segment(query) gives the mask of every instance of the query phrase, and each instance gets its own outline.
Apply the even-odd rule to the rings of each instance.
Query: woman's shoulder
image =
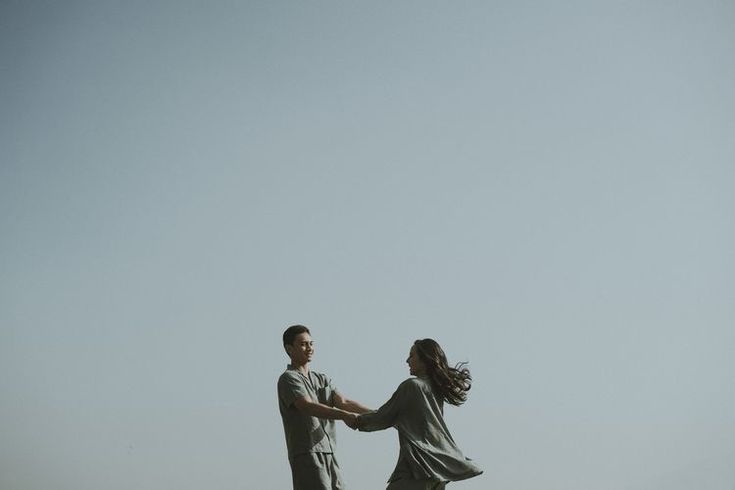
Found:
[[[398,391],[410,391],[414,390],[423,391],[427,389],[431,389],[430,381],[426,378],[416,377],[412,377],[403,381],[398,387]]]

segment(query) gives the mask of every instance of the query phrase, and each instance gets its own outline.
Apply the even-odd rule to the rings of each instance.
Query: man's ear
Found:
[[[284,345],[285,349],[289,357],[290,359],[293,347],[292,345]]]

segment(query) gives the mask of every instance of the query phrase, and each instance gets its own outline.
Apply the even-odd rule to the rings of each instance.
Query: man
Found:
[[[278,381],[279,408],[283,423],[294,490],[344,490],[345,486],[341,478],[339,466],[334,455],[336,444],[335,420],[342,420],[351,427],[355,427],[357,415],[372,411],[358,402],[345,398],[335,387],[327,376],[310,370],[309,366],[314,354],[314,345],[308,328],[302,325],[292,325],[283,333],[283,345],[291,361]]]

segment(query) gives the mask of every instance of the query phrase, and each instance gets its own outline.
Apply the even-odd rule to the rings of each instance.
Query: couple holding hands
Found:
[[[443,404],[461,405],[466,399],[472,382],[469,371],[462,363],[453,368],[448,365],[446,357],[438,343],[431,339],[417,340],[411,347],[407,361],[412,377],[402,382],[388,401],[375,411],[347,398],[332,384],[330,377],[309,369],[314,349],[309,329],[302,325],[293,325],[283,333],[283,345],[292,362],[278,380],[279,409],[283,422],[294,490],[345,490],[335,455],[335,420],[343,420],[349,427],[362,431],[375,431],[395,427],[399,435],[399,455],[397,464],[388,481],[387,490],[443,490],[448,482],[462,480],[479,475],[483,471],[462,454],[452,438],[443,418]]]

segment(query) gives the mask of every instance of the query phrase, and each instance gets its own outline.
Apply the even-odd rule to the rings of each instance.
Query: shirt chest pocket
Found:
[[[328,387],[321,387],[317,388],[316,392],[317,394],[318,402],[329,406],[333,406],[333,397],[334,393],[332,389]]]

